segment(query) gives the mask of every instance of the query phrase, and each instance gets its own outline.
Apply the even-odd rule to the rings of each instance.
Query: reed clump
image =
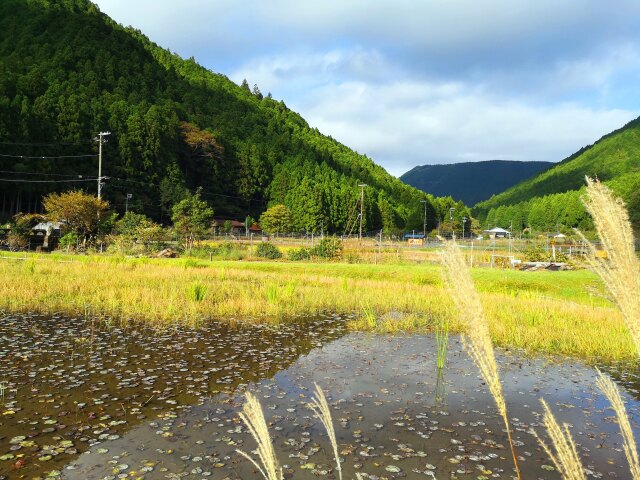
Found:
[[[551,447],[536,435],[539,442],[564,480],[586,480],[586,475],[579,456],[577,452],[576,446],[572,438],[567,424],[560,425],[555,418],[549,407],[545,401],[541,400],[544,409],[543,422],[551,441]]]
[[[619,308],[636,346],[636,350],[640,353],[640,263],[636,254],[633,232],[624,202],[614,196],[611,190],[596,180],[587,177],[587,194],[583,201],[587,209],[592,216],[599,238],[606,253],[606,257],[596,255],[596,250],[592,243],[588,243],[591,247],[590,266],[602,279],[613,300]]]
[[[587,177],[587,194],[583,201],[592,218],[606,255],[598,255],[596,247],[583,237],[590,248],[588,263],[604,282],[605,287],[620,310],[635,346],[636,355],[640,355],[640,263],[636,255],[633,233],[625,205],[608,188],[597,181]],[[552,448],[548,446],[538,437],[539,442],[550,457],[564,480],[585,480],[586,476],[567,425],[559,426],[546,402],[542,400],[544,411],[544,423],[551,441]],[[640,480],[640,463],[635,442],[626,410],[618,389],[610,378],[598,371],[597,384],[612,405],[623,437],[623,446],[633,480]]]
[[[189,288],[189,297],[192,301],[197,302],[202,302],[205,298],[207,294],[207,287],[201,283],[193,283]]]
[[[444,277],[449,293],[457,308],[461,320],[465,325],[465,334],[468,339],[464,344],[470,356],[478,368],[489,389],[504,422],[517,475],[520,479],[520,472],[511,434],[511,429],[506,404],[500,379],[487,319],[479,296],[472,279],[465,259],[455,242],[447,242],[442,257]]]
[[[328,434],[333,451],[334,457],[336,464],[336,468],[338,472],[339,480],[342,480],[342,472],[341,463],[338,451],[337,439],[329,406],[323,391],[316,383],[315,385],[315,390],[310,403],[309,407],[321,422]]]
[[[437,369],[442,370],[446,363],[446,358],[448,350],[450,323],[445,319],[440,321],[436,323],[435,330],[436,345],[437,355]]]
[[[598,370],[598,377],[597,382],[598,386],[608,399],[616,415],[623,439],[623,448],[630,468],[632,480],[640,480],[640,461],[638,457],[638,451],[624,403],[617,387],[611,379]]]
[[[240,417],[257,443],[258,448],[257,452],[259,463],[248,454],[241,450],[237,450],[238,453],[248,459],[258,470],[265,480],[283,480],[283,473],[282,469],[279,465],[260,403],[256,397],[251,393],[247,393],[245,402]]]

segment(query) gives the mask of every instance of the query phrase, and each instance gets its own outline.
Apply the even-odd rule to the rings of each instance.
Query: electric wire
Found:
[[[8,158],[25,159],[57,159],[80,158],[84,158],[91,157],[93,158],[98,157],[98,154],[70,155],[56,156],[36,156],[18,155],[0,154],[0,157]]]

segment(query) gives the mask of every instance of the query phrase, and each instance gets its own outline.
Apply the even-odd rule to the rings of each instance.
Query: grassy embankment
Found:
[[[193,323],[209,318],[237,321],[281,321],[287,317],[323,311],[350,313],[368,310],[375,312],[375,320],[364,315],[351,322],[351,328],[384,332],[430,330],[438,319],[450,319],[452,331],[459,331],[461,325],[455,319],[451,301],[442,285],[440,268],[434,265],[413,265],[322,263],[207,261],[189,259],[139,259],[108,256],[74,256],[71,262],[59,255],[41,255],[23,261],[3,259],[0,263],[0,309],[11,312],[59,312],[69,315],[83,315],[86,310],[117,319],[145,321],[158,326],[168,326],[177,321]],[[473,275],[491,322],[492,337],[497,345],[604,360],[634,359],[633,345],[619,313],[602,295],[602,285],[595,275],[587,271],[553,272],[523,272],[504,270],[474,269]]]

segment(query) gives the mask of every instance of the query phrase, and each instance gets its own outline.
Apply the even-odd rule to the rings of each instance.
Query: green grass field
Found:
[[[432,264],[368,264],[241,261],[209,261],[190,258],[178,259],[127,258],[114,256],[71,256],[54,255],[30,255],[26,260],[4,259],[0,262],[0,308],[8,312],[57,312],[75,316],[87,312],[124,321],[142,321],[162,328],[178,322],[194,324],[212,318],[235,322],[281,322],[291,318],[327,311],[358,314],[349,327],[380,332],[428,331],[441,319],[450,320],[453,332],[461,330],[452,303],[442,284],[440,267]],[[530,352],[545,352],[570,355],[587,359],[621,360],[634,358],[633,345],[618,312],[604,296],[602,284],[594,274],[585,270],[561,272],[530,272],[475,268],[473,276],[490,319],[493,339],[497,345],[520,348]]]

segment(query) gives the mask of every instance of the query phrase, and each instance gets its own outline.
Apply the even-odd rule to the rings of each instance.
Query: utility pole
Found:
[[[101,199],[102,181],[103,180],[102,173],[102,153],[103,137],[108,136],[112,133],[109,132],[100,132],[98,140],[99,144],[99,159],[98,178],[97,180],[98,184],[98,188],[97,193],[98,199]]]
[[[428,203],[427,200],[421,200],[420,202],[424,204],[424,208],[423,227],[423,240],[425,243],[427,238],[426,233],[426,221],[427,203]]]
[[[463,240],[465,237],[465,225],[468,219],[466,216],[463,216],[462,219],[462,234]]]
[[[129,201],[132,197],[132,194],[128,193],[126,195],[126,204],[125,213],[128,213],[128,205]]]
[[[363,217],[364,195],[364,188],[368,185],[364,184],[360,184],[358,185],[361,189],[360,210],[360,216],[359,233],[359,237],[360,243],[362,240],[362,227]]]
[[[455,231],[453,221],[453,211],[456,209],[452,207],[449,209],[449,213],[452,231],[452,239],[456,240],[455,239]]]

